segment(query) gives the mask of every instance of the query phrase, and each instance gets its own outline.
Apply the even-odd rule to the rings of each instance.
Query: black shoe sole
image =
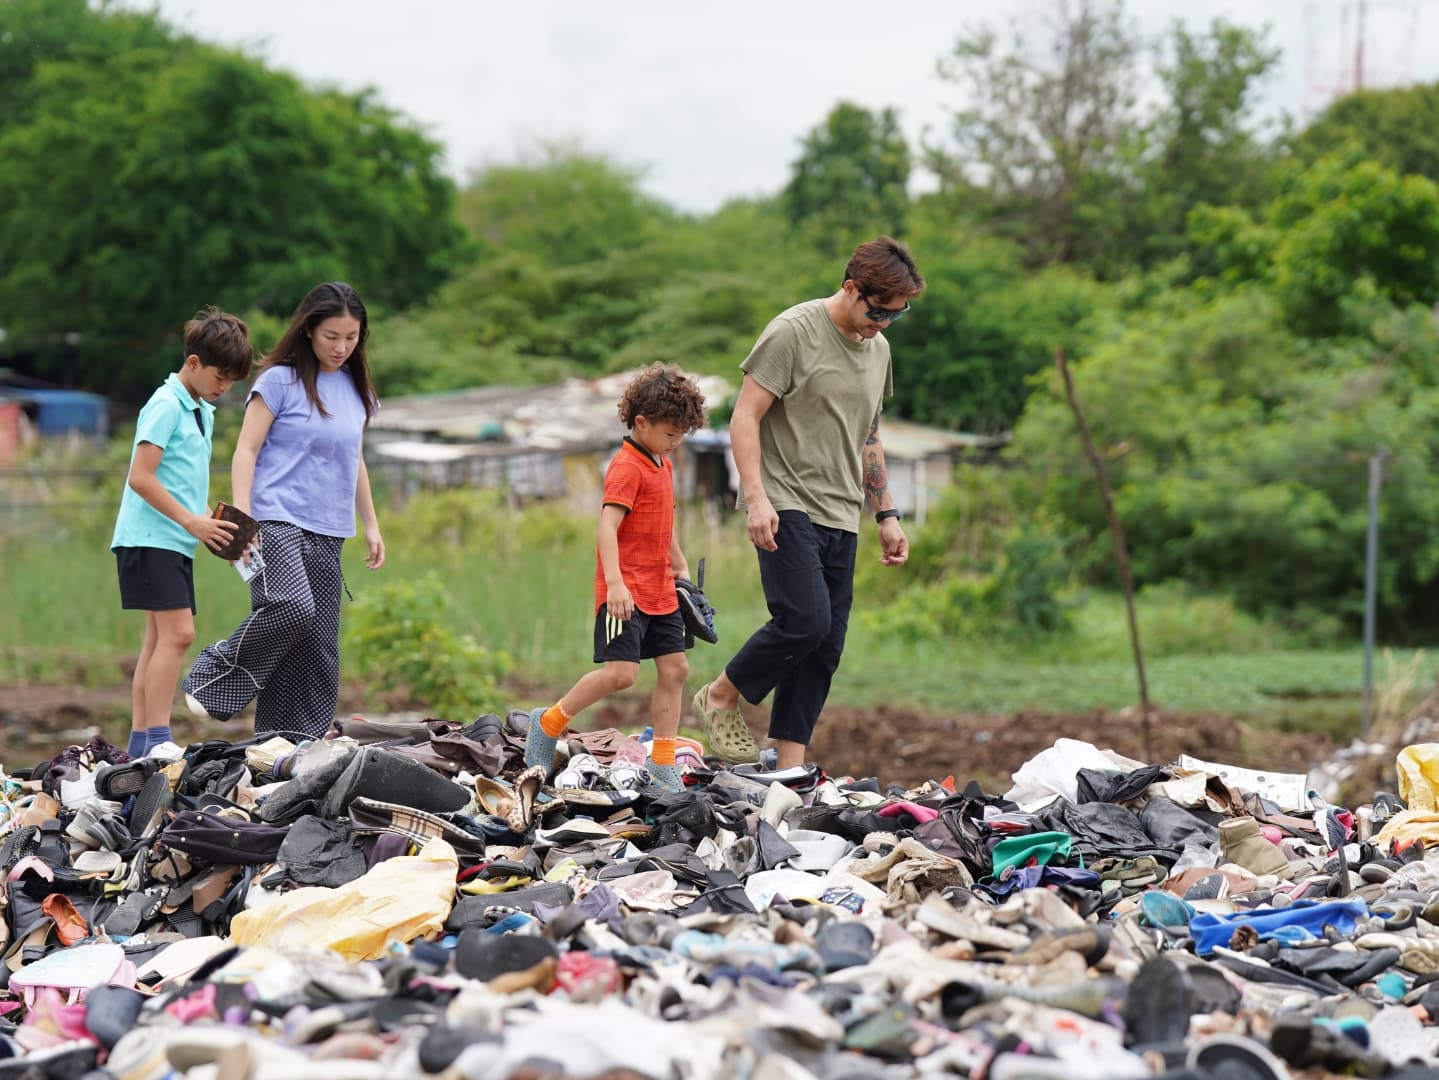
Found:
[[[112,766],[102,770],[96,776],[95,783],[97,795],[109,801],[120,801],[129,796],[140,792],[149,778],[157,769],[157,763],[153,759],[143,758],[122,765]]]
[[[153,772],[137,795],[131,809],[128,822],[132,836],[138,838],[148,835],[154,828],[163,809],[172,804],[173,800],[169,779],[162,772]]]

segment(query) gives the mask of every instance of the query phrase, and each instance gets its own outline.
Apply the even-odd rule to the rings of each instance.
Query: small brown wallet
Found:
[[[247,514],[224,502],[217,502],[212,515],[216,519],[234,523],[237,527],[236,531],[221,548],[209,548],[213,553],[225,560],[232,562],[239,559],[258,533],[259,523]]]

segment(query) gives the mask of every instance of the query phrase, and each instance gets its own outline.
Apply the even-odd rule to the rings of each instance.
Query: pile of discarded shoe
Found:
[[[1439,1075],[1439,746],[1407,746],[1396,762],[1396,788],[1351,811],[1328,802],[1305,778],[1185,758],[1158,766],[1065,738],[1023,765],[1002,794],[938,777],[906,791],[809,767],[778,772],[757,763],[726,764],[691,746],[680,793],[647,781],[642,740],[615,730],[573,734],[559,748],[552,777],[523,764],[526,712],[459,725],[430,721],[339,721],[327,738],[197,742],[175,755],[133,761],[100,738],[0,778],[0,862],[4,868],[0,1078],[293,1078],[443,1077],[862,1078],[968,1076],[992,1079],[1165,1077],[1176,1080]]]

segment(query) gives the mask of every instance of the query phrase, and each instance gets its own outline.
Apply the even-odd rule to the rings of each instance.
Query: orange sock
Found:
[[[650,758],[658,765],[674,765],[676,761],[676,737],[654,736]]]
[[[541,719],[541,726],[546,735],[557,738],[564,732],[571,718],[558,702],[543,713]]]

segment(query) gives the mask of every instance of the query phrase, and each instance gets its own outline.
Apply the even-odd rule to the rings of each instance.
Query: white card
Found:
[[[242,581],[248,582],[265,569],[264,560],[257,542],[247,548],[238,560],[233,564]]]

